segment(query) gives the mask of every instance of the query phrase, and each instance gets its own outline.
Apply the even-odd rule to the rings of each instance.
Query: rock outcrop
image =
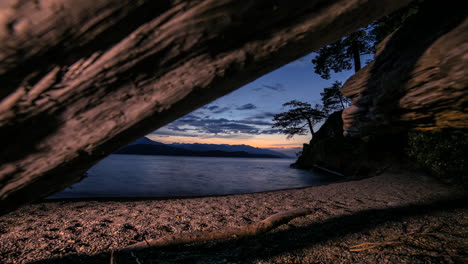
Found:
[[[376,0],[250,1],[220,0],[189,1],[171,0],[164,1],[144,0],[81,0],[78,6],[75,0],[49,0],[27,1],[7,0],[0,2],[0,85],[0,214],[8,211],[23,203],[48,195],[80,180],[82,173],[99,160],[121,147],[197,108],[283,65],[331,42],[412,1],[410,0]]]
[[[401,163],[404,156],[404,147],[406,144],[406,140],[405,136],[399,136],[387,137],[383,136],[353,137],[347,137],[343,136],[343,122],[341,117],[342,111],[339,111],[332,114],[317,132],[315,136],[309,143],[304,145],[303,150],[297,161],[291,166],[300,169],[304,169],[325,168],[345,175],[346,177],[355,179],[378,174],[389,167]]]
[[[342,112],[343,138],[340,133],[341,120],[334,113],[320,130],[310,144],[306,145],[295,166],[307,169],[315,165],[338,171],[349,176],[364,176],[375,173],[386,167],[412,160],[411,167],[425,169],[443,181],[461,183],[467,183],[465,154],[467,146],[466,139],[468,128],[468,70],[468,8],[460,2],[443,5],[438,1],[426,0],[417,15],[413,16],[379,45],[374,61],[347,80],[341,90],[343,95],[352,98],[352,104]]]
[[[468,55],[468,8],[460,1],[445,3],[438,1],[426,1],[419,13],[383,41],[378,48],[374,61],[358,72],[347,81],[341,89],[342,94],[353,99],[352,105],[343,111],[344,131],[346,135],[368,135],[397,134],[411,129],[424,130],[438,130],[447,129],[468,130]]]

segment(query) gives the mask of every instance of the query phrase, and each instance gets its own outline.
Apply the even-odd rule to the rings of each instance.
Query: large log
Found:
[[[406,4],[412,0],[358,0],[270,1],[264,0],[246,1],[224,0],[187,1],[171,0],[162,1],[142,0],[81,0],[47,0],[27,1],[7,0],[0,3],[0,145],[0,214],[11,210],[19,205],[61,190],[77,181],[88,168],[107,155],[147,133],[283,65],[331,42]]]
[[[408,130],[428,130],[435,131],[447,129],[468,131],[468,76],[467,72],[468,66],[468,7],[460,2],[455,1],[448,4],[442,4],[436,0],[427,0],[417,15],[388,37],[380,44],[374,61],[348,79],[341,90],[344,95],[353,99],[353,103],[342,113],[344,135],[390,135],[401,134]]]

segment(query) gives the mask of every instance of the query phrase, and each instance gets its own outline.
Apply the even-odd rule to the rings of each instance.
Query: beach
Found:
[[[466,192],[460,188],[441,184],[420,172],[392,171],[371,178],[300,189],[248,194],[179,199],[59,200],[46,200],[25,206],[0,218],[0,263],[110,263],[111,253],[137,242],[185,232],[208,232],[233,227],[240,227],[260,221],[274,214],[300,208],[312,209],[312,214],[294,219],[266,234],[244,239],[233,238],[229,240],[174,247],[142,250],[123,258],[130,263],[468,263],[468,206]],[[374,243],[354,248],[362,243]]]

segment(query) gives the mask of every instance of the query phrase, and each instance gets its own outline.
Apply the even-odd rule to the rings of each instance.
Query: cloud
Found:
[[[154,134],[163,135],[168,135],[172,133],[175,135],[180,135],[197,136],[202,137],[208,135],[243,135],[274,134],[280,131],[271,129],[272,122],[264,120],[254,120],[250,119],[236,120],[232,120],[224,118],[217,118],[205,119],[198,116],[192,115],[189,114],[167,125],[159,130],[154,132]]]
[[[230,134],[234,133],[253,134],[259,134],[260,130],[260,129],[254,126],[238,123],[227,123],[225,124],[221,124],[216,126],[217,129],[221,130],[221,131],[217,133],[221,133],[221,132]]]
[[[284,92],[286,90],[283,84],[279,83],[275,83],[277,84],[267,85],[265,84],[260,87],[254,88],[253,90],[257,91],[264,90],[268,90],[280,92]]]
[[[183,116],[183,117],[179,119],[179,121],[187,123],[193,122],[201,119],[201,117],[191,114],[187,114],[189,115]]]
[[[206,109],[207,110],[213,111],[219,108],[219,106],[213,105],[211,106],[203,106],[202,109]]]
[[[255,104],[249,103],[247,104],[245,104],[236,108],[236,110],[250,110],[257,109],[257,106],[253,105]]]
[[[197,117],[206,115],[204,111],[196,110],[198,111],[195,111],[190,114],[187,115],[190,115],[197,116]]]
[[[263,134],[271,134],[269,135],[274,134],[281,134],[280,130],[276,129],[271,129],[267,130],[263,130],[262,133]]]
[[[170,128],[164,127],[152,132],[151,134],[160,136],[164,137],[175,136],[194,137],[198,137],[201,135],[198,133],[190,133],[186,131],[180,132],[174,130]]]
[[[249,119],[266,119],[270,120],[277,114],[270,112],[260,112],[262,113],[255,114],[255,115],[248,118]]]
[[[246,120],[238,121],[239,122],[240,122],[244,124],[254,125],[261,126],[272,126],[273,124],[274,123],[260,120],[256,120],[244,119]]]
[[[218,114],[226,112],[231,110],[231,108],[229,107],[225,107],[221,108],[217,108],[219,109],[211,112],[217,114]]]
[[[172,131],[181,132],[186,132],[190,130],[191,129],[185,128],[181,128],[177,126],[169,126],[166,128]]]
[[[209,106],[205,106],[200,109],[208,110],[212,113],[218,114],[226,112],[232,109],[229,107],[221,107],[216,105],[213,105]]]
[[[200,117],[194,114],[188,114],[184,116],[183,117],[183,118],[194,119],[200,119]]]

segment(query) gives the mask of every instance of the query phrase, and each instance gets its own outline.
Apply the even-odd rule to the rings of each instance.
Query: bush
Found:
[[[412,158],[424,169],[441,179],[447,182],[452,182],[468,184],[467,169],[467,165],[466,161],[468,157],[468,140],[466,136],[466,133],[458,131],[444,131],[436,132],[417,131],[408,133],[408,143],[407,152],[408,156]]]

